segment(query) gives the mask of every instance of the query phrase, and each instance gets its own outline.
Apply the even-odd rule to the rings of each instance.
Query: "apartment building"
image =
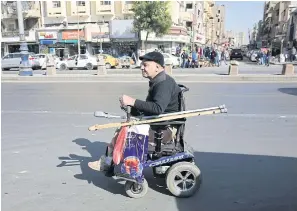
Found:
[[[212,37],[214,22],[214,10],[212,9],[215,5],[213,1],[204,1],[203,4],[203,9],[204,15],[203,17],[204,23],[203,25],[205,33],[205,44],[208,46],[212,45],[213,42]]]
[[[43,3],[43,10],[44,18],[43,31],[38,30],[43,33],[57,33],[57,40],[53,43],[44,46],[51,48],[55,48],[56,53],[60,55],[70,55],[77,51],[79,41],[80,43],[81,54],[87,52],[93,54],[99,53],[101,43],[104,52],[115,55],[121,55],[127,52],[133,53],[138,49],[143,50],[143,42],[146,38],[146,33],[141,31],[140,35],[131,32],[133,25],[133,16],[132,7],[133,1],[78,1],[76,2],[48,1]],[[170,6],[171,16],[173,24],[168,34],[161,37],[156,37],[154,33],[150,33],[147,40],[147,51],[151,51],[157,49],[161,49],[166,52],[171,53],[175,53],[176,49],[181,46],[188,45],[191,43],[191,38],[186,27],[191,28],[194,19],[193,12],[193,2],[192,5],[192,12],[186,2],[174,1],[170,1]],[[43,36],[38,38],[42,40]]]
[[[132,52],[142,48],[141,41],[145,40],[144,33],[137,34],[132,32],[133,22],[132,1],[53,1],[50,0],[46,1],[32,1],[22,2],[25,22],[26,40],[29,44],[29,50],[34,52],[53,53],[62,56],[72,55],[78,52],[78,45],[82,53],[98,54],[101,46],[104,52],[115,55],[122,55],[123,53]],[[161,37],[156,37],[152,32],[148,38],[148,50],[162,49],[164,52],[173,53],[179,48],[183,46],[190,46],[194,43],[198,45],[203,45],[206,40],[205,27],[203,19],[206,11],[208,17],[213,15],[211,9],[205,10],[203,2],[189,1],[179,1],[170,1],[170,6],[171,16],[173,24],[168,34]],[[16,2],[2,2],[2,24],[2,40],[3,52],[11,52],[18,51],[19,45],[17,17],[16,10]],[[211,8],[214,4],[211,0],[209,4]]]
[[[1,4],[1,57],[9,52],[19,52],[20,44],[18,24],[17,11],[17,6],[15,1],[2,1]],[[39,51],[38,44],[35,34],[35,29],[41,27],[41,18],[40,3],[35,1],[22,1],[22,7],[24,22],[25,38],[28,43],[28,47],[29,51],[37,53]]]
[[[215,5],[213,8],[213,12],[214,16],[212,30],[212,38],[211,40],[213,44],[220,45],[222,44],[222,41],[224,37],[225,25],[225,6],[223,5]]]
[[[270,1],[266,1],[264,6],[263,23],[263,30],[262,41],[267,41],[268,45],[272,48],[273,52],[276,51],[279,53],[286,47],[290,47],[289,33],[290,35],[290,20],[292,21],[291,15],[295,13],[292,12],[297,8],[297,1],[276,1],[274,2]]]
[[[288,30],[287,34],[288,46],[286,47],[291,48],[294,46],[296,49],[297,47],[297,8],[292,12],[291,13],[290,18],[288,22]]]

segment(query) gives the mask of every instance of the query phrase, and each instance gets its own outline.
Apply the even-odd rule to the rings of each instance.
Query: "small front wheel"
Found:
[[[145,178],[142,184],[140,184],[130,181],[126,181],[125,185],[124,185],[126,193],[129,197],[134,198],[141,198],[146,195],[146,194],[148,190],[148,184]]]

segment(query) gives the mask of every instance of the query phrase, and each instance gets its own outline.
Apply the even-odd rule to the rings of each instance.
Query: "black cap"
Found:
[[[139,59],[142,60],[153,61],[159,64],[163,67],[165,66],[164,56],[160,53],[155,51],[154,52],[150,52],[144,55],[145,56],[140,56]]]

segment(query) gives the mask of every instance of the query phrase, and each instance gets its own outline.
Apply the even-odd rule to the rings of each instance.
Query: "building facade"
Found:
[[[20,42],[18,29],[17,6],[15,1],[2,1],[1,4],[1,56],[9,52],[18,52],[20,47]],[[28,44],[28,48],[30,52],[38,53],[39,49],[38,48],[38,43],[36,37],[35,30],[41,26],[41,21],[40,2],[32,1],[22,1],[22,7],[24,22],[25,39],[27,40]]]
[[[49,1],[32,1],[22,2],[24,12],[26,41],[29,43],[29,51],[37,53],[49,53],[56,54],[60,56],[70,56],[77,53],[80,48],[80,53],[98,54],[102,48],[103,52],[118,56],[125,54],[131,54],[136,51],[143,50],[141,43],[145,39],[144,32],[137,34],[132,32],[133,22],[132,1]],[[172,25],[168,33],[162,37],[157,37],[152,33],[148,36],[147,50],[151,51],[156,49],[160,49],[165,52],[174,54],[182,48],[186,48],[190,49],[194,46],[203,46],[206,44],[210,45],[221,40],[224,29],[224,10],[221,5],[213,9],[215,5],[213,1],[176,1],[170,1],[170,6]],[[16,2],[2,2],[2,46],[1,51],[3,55],[10,52],[15,52],[19,51],[19,39],[16,8]]]
[[[297,1],[266,1],[264,5],[264,9],[262,29],[261,40],[262,43],[267,43],[267,47],[271,47],[273,55],[276,55],[282,52],[286,48],[290,48],[293,44],[293,38],[296,33],[296,28],[293,27],[294,19],[294,12],[297,8]]]

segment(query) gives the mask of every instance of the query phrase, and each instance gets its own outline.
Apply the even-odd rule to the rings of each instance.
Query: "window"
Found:
[[[220,10],[218,10],[218,14],[220,14]]]
[[[186,9],[192,9],[193,8],[193,4],[186,4]]]
[[[77,4],[75,5],[80,6],[85,6],[85,1],[77,1]]]
[[[8,29],[7,27],[8,31],[15,31],[15,27],[16,29],[15,24],[8,24]]]
[[[61,2],[59,1],[53,1],[52,4],[53,4],[53,8],[60,8],[61,6]]]
[[[101,1],[101,5],[111,5],[111,1]]]
[[[198,17],[200,14],[200,10],[198,10]]]
[[[4,57],[2,58],[4,59],[8,59],[13,58],[12,54],[9,54]]]
[[[21,58],[21,54],[20,53],[11,54],[13,55],[13,58]]]
[[[218,24],[220,21],[220,19],[218,19]]]
[[[89,58],[85,55],[80,55],[80,59],[82,60],[87,59]]]

